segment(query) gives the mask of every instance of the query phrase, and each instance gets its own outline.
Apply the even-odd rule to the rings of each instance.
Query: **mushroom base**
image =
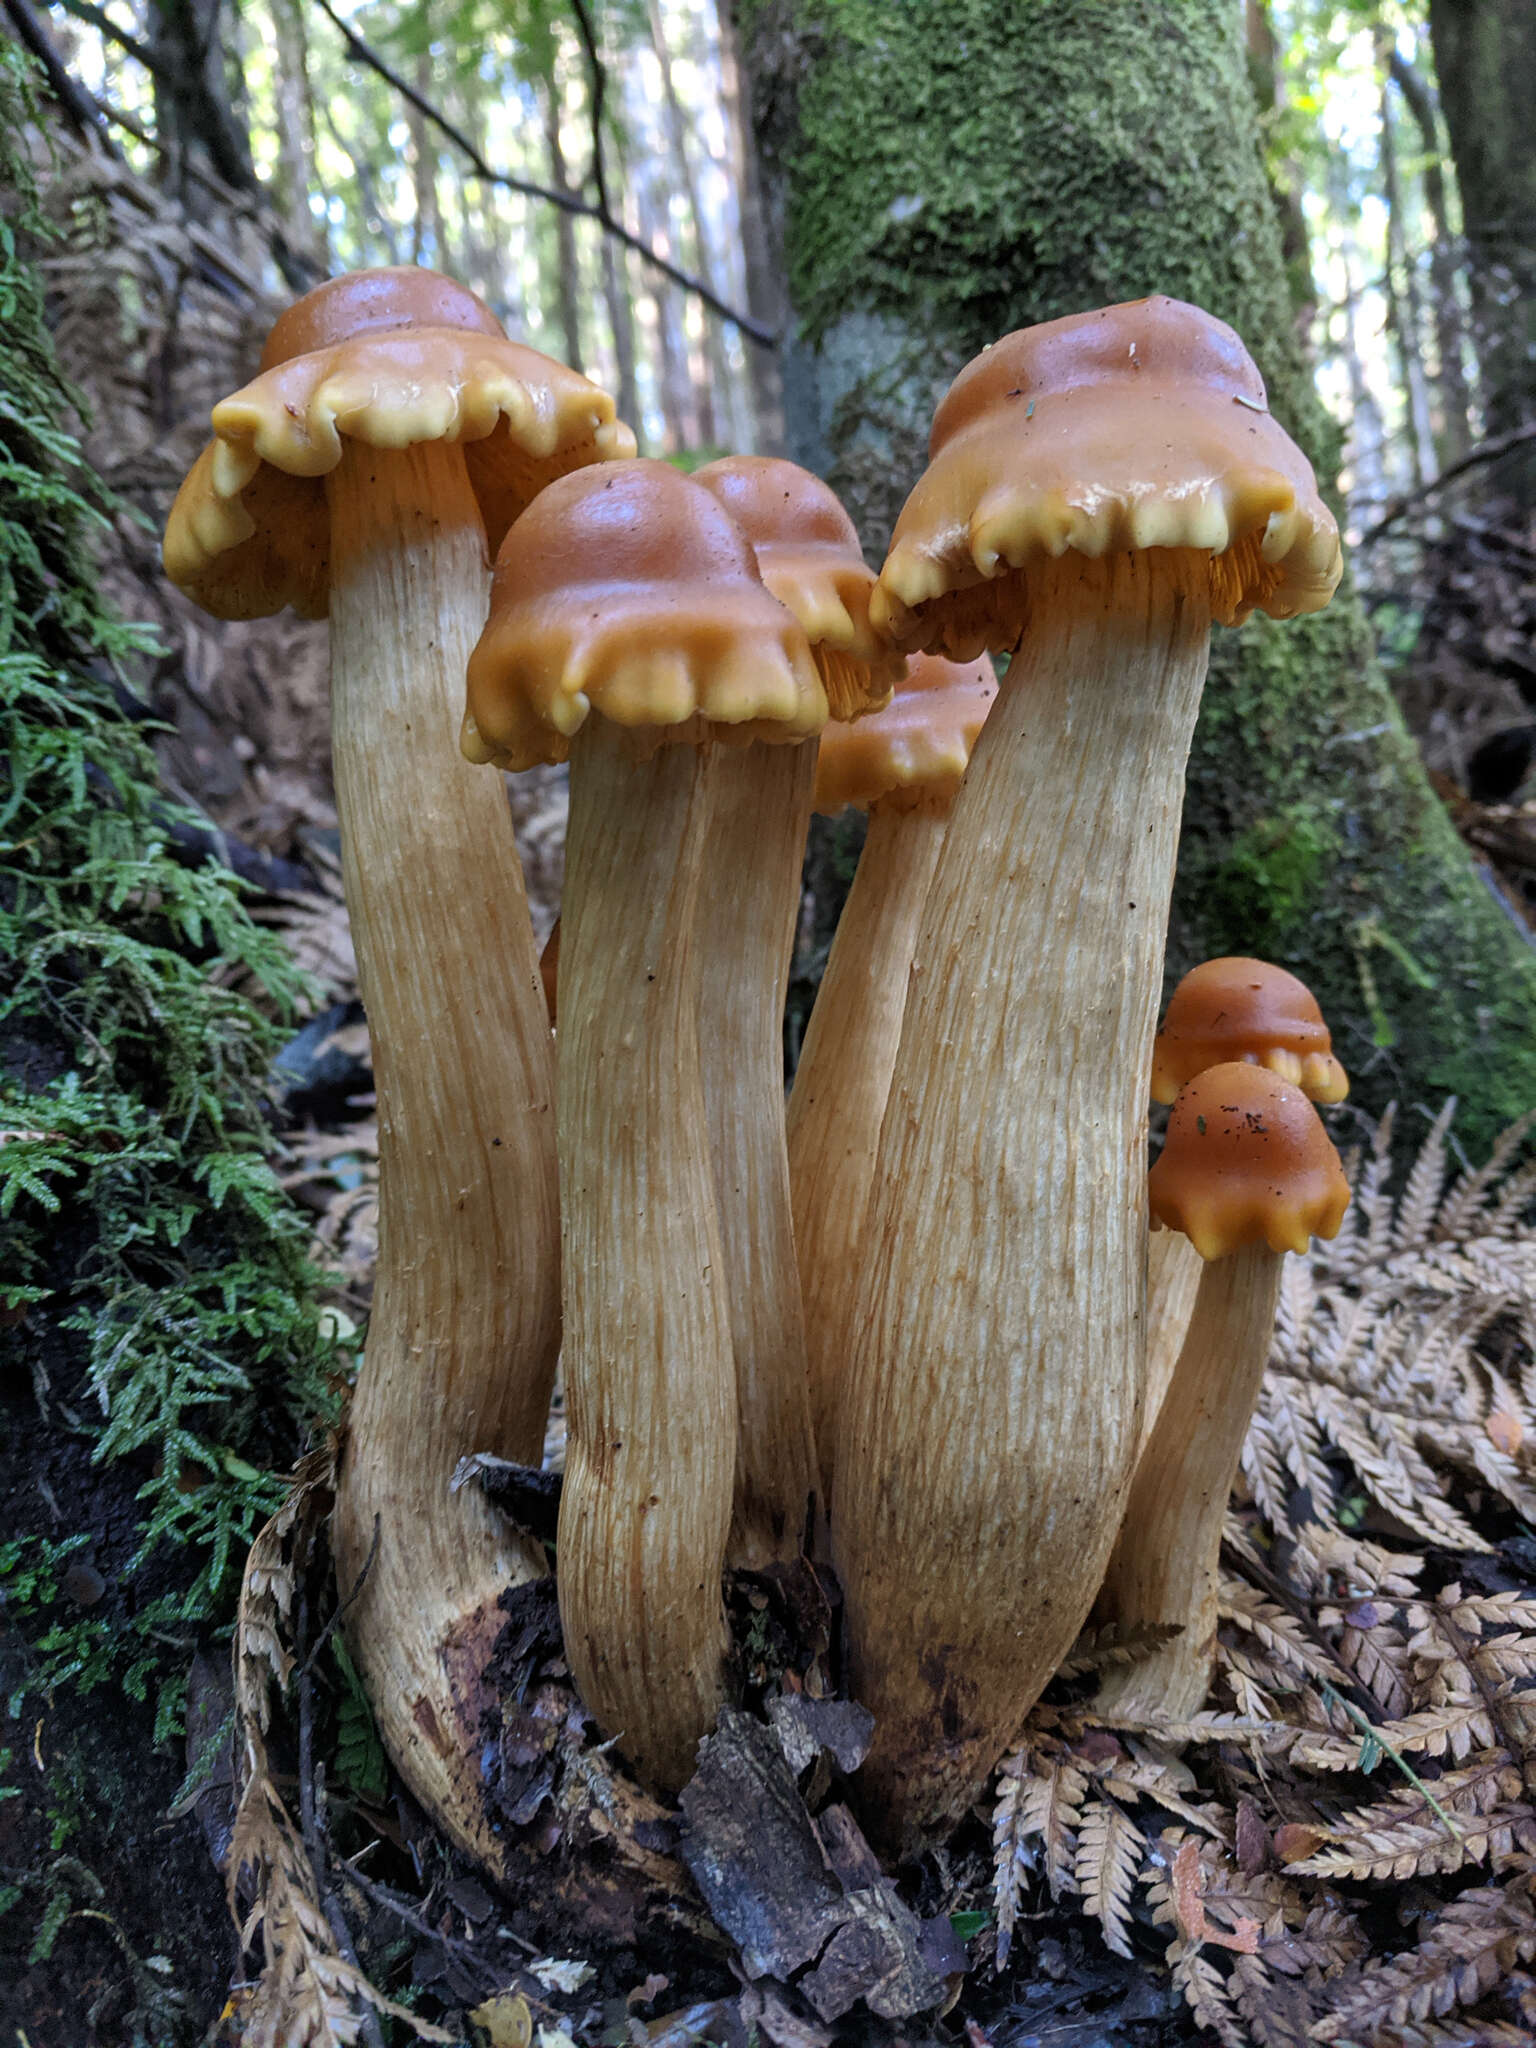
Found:
[[[331,478],[333,742],[345,889],[371,1038],[379,1127],[379,1261],[365,1356],[346,1428],[332,1537],[349,1642],[386,1746],[413,1793],[465,1850],[494,1865],[500,1853],[483,1820],[478,1767],[483,1668],[501,1621],[498,1594],[544,1569],[539,1547],[521,1542],[473,1487],[449,1492],[457,1460],[476,1449],[539,1464],[559,1337],[553,1047],[503,783],[459,758],[456,743],[465,665],[485,606],[484,534],[459,451],[440,445],[389,453],[348,443]]]
[[[640,761],[622,731],[596,715],[574,736],[560,967],[560,1143],[565,1286],[565,1379],[569,1443],[558,1530],[560,1608],[568,1659],[586,1707],[651,1787],[673,1794],[693,1771],[698,1741],[712,1728],[723,1695],[726,1640],[721,1575],[732,1502],[737,1413],[725,1261],[716,1214],[698,1043],[694,922],[710,807],[706,764],[693,746],[667,745]]]
[[[973,1800],[1087,1617],[1113,1540],[1138,1446],[1145,1366],[1146,1096],[1186,760],[1209,652],[1209,563],[1194,551],[1156,551],[1031,567],[1028,624],[955,803],[922,922],[864,1232],[832,1547],[845,1592],[853,1689],[876,1716],[874,1747],[861,1775],[868,1824],[905,1849],[946,1828]]]
[[[1273,1335],[1283,1256],[1262,1244],[1205,1265],[1186,1336],[1163,1405],[1138,1464],[1096,1611],[1102,1620],[1125,1629],[1160,1624],[1177,1627],[1180,1634],[1148,1656],[1110,1672],[1095,1702],[1099,1714],[1136,1720],[1184,1721],[1203,1706],[1214,1669],[1221,1534],[1248,1424],[1259,1393]]]

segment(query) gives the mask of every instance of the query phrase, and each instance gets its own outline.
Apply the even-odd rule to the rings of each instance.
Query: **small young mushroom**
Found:
[[[1159,1418],[1139,1461],[1098,1603],[1101,1618],[1127,1628],[1148,1624],[1174,1625],[1181,1633],[1150,1655],[1112,1673],[1100,1690],[1097,1711],[1135,1719],[1186,1720],[1205,1700],[1213,1669],[1221,1534],[1229,1497],[1269,1353],[1284,1253],[1304,1253],[1312,1237],[1335,1237],[1351,1195],[1337,1154],[1307,1096],[1263,1066],[1237,1061],[1203,1070],[1177,1096],[1161,1153],[1149,1177],[1150,1205],[1157,1224],[1186,1236],[1206,1263],[1186,1337]]]
[[[330,621],[333,752],[344,878],[379,1099],[380,1250],[364,1363],[348,1419],[332,1538],[348,1633],[385,1744],[411,1790],[465,1849],[494,1861],[479,1782],[481,1670],[501,1620],[495,1601],[508,1582],[543,1570],[541,1553],[516,1539],[475,1488],[449,1491],[458,1459],[476,1449],[538,1463],[560,1334],[553,1053],[505,790],[470,770],[455,750],[464,663],[484,617],[489,553],[518,509],[551,477],[634,450],[608,396],[574,372],[510,340],[475,295],[433,272],[405,268],[342,276],[318,287],[275,322],[255,380],[213,409],[214,436],[182,486],[166,528],[165,563],[171,579],[203,608],[228,619],[262,616],[287,607]]]
[[[809,1355],[812,1416],[824,1503],[832,1503],[837,1412],[851,1339],[848,1320],[858,1248],[900,1030],[917,927],[955,795],[998,684],[986,657],[965,666],[919,655],[907,662],[905,679],[886,708],[853,724],[829,723],[821,737],[814,808],[830,814],[850,805],[868,812],[868,831],[806,1030],[788,1106],[789,1171]]]
[[[1345,1071],[1332,1051],[1331,1036],[1314,996],[1300,979],[1274,964],[1240,955],[1207,960],[1182,978],[1174,992],[1154,1044],[1151,1091],[1154,1101],[1170,1105],[1186,1083],[1208,1067],[1239,1058],[1261,1064],[1303,1091],[1312,1101],[1332,1105],[1345,1100],[1349,1085]]]
[[[910,1846],[964,1812],[1081,1625],[1096,1593],[1136,1454],[1145,1369],[1145,1099],[1187,753],[1207,664],[1210,624],[1321,608],[1341,573],[1338,534],[1304,458],[1269,414],[1262,379],[1232,330],[1193,307],[1156,297],[1009,335],[962,370],[934,417],[928,469],[902,511],[870,615],[901,644],[969,659],[985,648],[1016,647],[953,811],[922,922],[863,1242],[842,1437],[862,1451],[840,1467],[833,1552],[845,1592],[852,1684],[877,1721],[861,1782],[874,1824]]]
[[[1302,1090],[1313,1101],[1333,1105],[1348,1096],[1348,1078],[1332,1051],[1331,1036],[1313,994],[1297,977],[1266,961],[1239,956],[1213,959],[1194,968],[1176,987],[1154,1044],[1151,1093],[1157,1103],[1171,1104],[1181,1087],[1209,1067],[1238,1059],[1261,1064]],[[1203,1263],[1181,1232],[1152,1232],[1148,1249],[1148,1374],[1142,1429],[1144,1446],[1155,1426],[1194,1305]]]
[[[721,1583],[736,1468],[737,1398],[728,1298],[731,1284],[716,1214],[702,1066],[735,1048],[700,1042],[699,976],[732,973],[732,962],[703,957],[696,930],[717,738],[781,733],[794,742],[812,736],[825,720],[825,697],[802,630],[762,585],[748,541],[709,491],[663,462],[627,462],[552,484],[511,529],[497,562],[489,622],[468,666],[467,745],[514,768],[570,756],[571,803],[561,924],[558,1111],[565,1288],[565,1371],[569,1442],[558,1534],[560,1604],[567,1655],[586,1706],[650,1785],[673,1792],[686,1780],[723,1695],[726,1642]],[[724,891],[746,877],[710,877]]]
[[[802,869],[817,759],[816,739],[715,749],[709,768],[712,814],[699,909],[698,945],[711,970],[700,975],[700,1038],[721,1231],[728,1273],[739,1407],[738,1472],[730,1561],[753,1570],[794,1558],[803,1543],[808,1504],[817,1489],[806,1337],[786,1148],[782,1022],[802,892]],[[751,545],[764,584],[804,628],[833,716],[854,718],[886,701],[905,664],[871,629],[867,612],[875,581],[848,515],[828,485],[790,461],[755,456],[724,458],[693,474],[723,505]]]

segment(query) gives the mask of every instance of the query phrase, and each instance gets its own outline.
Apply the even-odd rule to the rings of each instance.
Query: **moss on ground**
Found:
[[[1337,471],[1339,432],[1319,403],[1302,350],[1241,39],[1241,12],[1219,0],[1173,0],[1147,7],[1089,0],[751,0],[743,20],[758,133],[783,210],[797,332],[785,369],[799,452],[842,490],[871,548],[881,547],[922,461],[930,409],[959,366],[1003,331],[1159,290],[1205,305],[1244,335],[1265,375],[1273,408],[1328,481]],[[1462,1095],[1462,1141],[1480,1151],[1514,1114],[1536,1102],[1536,956],[1467,857],[1425,780],[1377,663],[1359,606],[1346,590],[1320,618],[1216,634],[1211,680],[1192,758],[1171,967],[1220,951],[1260,951],[1305,971],[1319,989],[1369,1111],[1396,1097],[1433,1107],[1449,1089]]]

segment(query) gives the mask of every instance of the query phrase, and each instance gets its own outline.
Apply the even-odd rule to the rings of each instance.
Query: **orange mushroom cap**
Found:
[[[899,517],[870,616],[898,645],[943,651],[960,660],[1016,641],[1024,619],[1030,563],[1074,551],[1092,557],[1139,549],[1196,549],[1210,555],[1212,615],[1219,623],[1238,624],[1256,607],[1278,618],[1323,608],[1340,580],[1342,561],[1336,524],[1318,494],[1311,465],[1269,413],[1263,380],[1234,330],[1194,306],[1159,295],[1015,332],[985,351],[962,370],[934,415],[929,464]]]
[[[819,477],[788,460],[770,457],[733,455],[700,467],[693,476],[723,503],[752,545],[766,588],[793,612],[808,636],[828,697],[831,717],[850,721],[885,704],[905,670],[901,659],[870,625],[869,606],[877,578],[864,559],[856,528],[837,496]]]
[[[577,373],[506,336],[493,313],[468,289],[431,271],[402,266],[329,279],[280,315],[267,340],[257,378],[213,408],[214,437],[180,487],[163,544],[167,575],[205,610],[224,618],[257,618],[290,606],[306,617],[324,617],[329,603],[329,517],[323,478],[340,464],[344,437],[380,449],[400,449],[427,441],[460,442],[491,548],[543,484],[580,466],[634,454],[634,436],[615,418],[612,398]]]
[[[1273,1251],[1305,1252],[1311,1237],[1335,1237],[1351,1196],[1339,1158],[1314,1108],[1303,1093],[1263,1067],[1231,1061],[1202,1072],[1180,1091],[1170,1116],[1163,1148],[1148,1178],[1151,1215],[1159,1225],[1184,1232],[1204,1260],[1218,1259],[1249,1246],[1267,1244]]]
[[[570,739],[592,711],[660,738],[799,741],[817,735],[826,721],[828,703],[804,633],[791,613],[766,591],[746,537],[712,492],[662,461],[634,460],[571,474],[546,488],[509,530],[497,558],[488,623],[470,660],[462,749],[468,758],[518,769],[567,757]]]
[[[1332,1051],[1331,1036],[1315,998],[1303,982],[1280,967],[1258,959],[1236,956],[1212,959],[1191,970],[1176,987],[1154,1045],[1151,1095],[1155,1102],[1172,1104],[1180,1089],[1206,1068],[1237,1059],[1265,1066],[1318,1102],[1332,1104],[1345,1100],[1349,1086],[1347,1075]]]
[[[976,738],[996,696],[998,681],[987,657],[962,665],[934,656],[914,656],[905,663],[905,678],[885,709],[851,723],[829,722],[823,733],[818,755],[814,808],[829,815],[849,804],[859,808],[948,809],[960,785]]]

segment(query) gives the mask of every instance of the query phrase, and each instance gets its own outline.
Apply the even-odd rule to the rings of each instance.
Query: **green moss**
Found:
[[[177,858],[150,748],[118,703],[147,637],[102,608],[90,548],[105,514],[100,490],[58,422],[69,410],[43,321],[40,285],[18,238],[43,234],[19,140],[29,115],[27,76],[14,50],[0,53],[0,184],[14,201],[0,235],[0,748],[0,960],[0,1316],[18,1409],[29,1375],[37,1406],[4,1456],[11,1493],[3,1574],[8,1616],[25,1638],[10,1686],[37,1693],[110,1683],[160,1703],[159,1733],[170,1734],[188,1656],[196,1641],[229,1624],[245,1541],[282,1495],[282,1478],[335,1365],[304,1254],[306,1225],[273,1176],[264,1098],[268,1065],[300,986],[282,943],[250,918],[232,874]],[[60,1585],[77,1537],[88,1543],[104,1586],[86,1601]],[[231,988],[236,978],[260,993],[261,1010]]]
[[[787,353],[786,384],[799,454],[840,488],[872,547],[882,544],[921,465],[931,407],[960,365],[1000,334],[1026,324],[1160,290],[1194,301],[1233,324],[1265,374],[1274,411],[1308,452],[1327,490],[1336,469],[1340,436],[1319,403],[1295,330],[1293,298],[1244,55],[1241,12],[1223,0],[903,0],[756,0],[746,29],[760,142],[783,201],[798,336]],[[1303,970],[1319,990],[1368,1110],[1397,1095],[1433,1104],[1452,1085],[1463,1095],[1462,1140],[1480,1150],[1511,1114],[1536,1102],[1536,958],[1472,867],[1426,782],[1378,666],[1360,609],[1347,589],[1317,618],[1219,633],[1191,766],[1170,959],[1175,970],[1210,952],[1262,950]],[[1404,961],[1435,977],[1432,1000]]]

